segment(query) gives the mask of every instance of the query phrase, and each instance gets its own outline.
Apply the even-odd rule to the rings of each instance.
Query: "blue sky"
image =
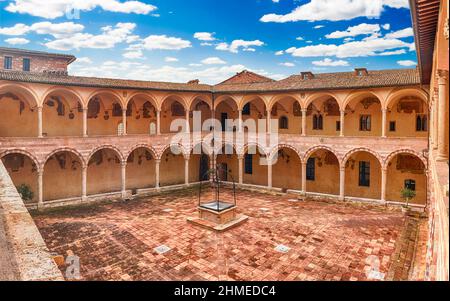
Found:
[[[142,0],[136,1],[114,0],[49,0],[45,2],[38,0],[20,0],[0,1],[0,45],[5,46],[74,54],[80,59],[70,67],[71,74],[76,75],[184,82],[197,78],[206,83],[217,83],[243,69],[247,69],[277,79],[304,71],[323,72],[347,71],[359,67],[373,69],[414,68],[417,60],[414,45],[408,0],[188,0]]]

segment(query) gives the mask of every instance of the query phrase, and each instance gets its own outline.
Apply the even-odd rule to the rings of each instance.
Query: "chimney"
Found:
[[[355,68],[355,75],[358,76],[362,77],[363,76],[367,76],[368,74],[368,70],[365,68]]]
[[[188,84],[195,85],[197,85],[201,82],[197,79],[193,80],[188,81]]]
[[[314,78],[314,74],[312,72],[308,71],[306,72],[301,72],[301,76],[303,80],[312,79]]]

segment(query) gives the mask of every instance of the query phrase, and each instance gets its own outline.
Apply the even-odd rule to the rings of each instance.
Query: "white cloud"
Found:
[[[338,39],[346,37],[353,37],[361,35],[371,35],[379,33],[381,29],[380,30],[380,25],[376,24],[371,24],[363,23],[355,26],[349,27],[344,31],[336,31],[332,33],[325,36],[328,39]]]
[[[234,53],[238,53],[241,48],[244,51],[255,51],[255,49],[251,47],[260,47],[264,45],[264,42],[263,42],[259,40],[250,41],[240,40],[234,40],[231,44],[225,43],[219,43],[216,48],[216,50],[227,51]]]
[[[282,51],[279,51],[275,52],[276,57],[277,56],[280,56],[284,54],[284,51],[280,50]]]
[[[42,0],[13,0],[5,9],[10,12],[14,13],[27,14],[48,19],[53,19],[64,16],[66,12],[69,13],[74,10],[85,11],[91,11],[98,7],[106,11],[121,13],[132,13],[145,15],[157,9],[156,6],[133,0],[131,1],[103,0],[85,0],[81,1],[77,0],[58,0],[46,1],[45,6],[43,6]]]
[[[207,65],[222,65],[227,63],[221,59],[217,57],[210,57],[201,61],[202,64]]]
[[[313,27],[315,28],[313,29],[320,29],[326,27],[323,25],[318,25]]]
[[[370,38],[360,41],[355,41],[339,45],[331,44],[327,45],[323,44],[297,48],[293,47],[285,51],[296,57],[310,57],[331,56],[335,56],[341,58],[374,56],[387,50],[397,50],[400,48],[409,48],[411,44],[409,44],[397,39],[375,38]]]
[[[403,60],[396,62],[399,64],[397,65],[410,67],[412,66],[416,66],[418,64],[414,61],[410,60]]]
[[[30,41],[24,38],[8,38],[10,39],[6,39],[5,42],[11,45],[24,45],[29,43]]]
[[[286,62],[284,63],[280,63],[281,66],[288,67],[295,67],[295,64],[290,62]]]
[[[79,57],[81,58],[77,58],[77,61],[76,59],[75,63],[84,64],[92,64],[92,60],[90,58],[86,57]]]
[[[56,38],[61,38],[66,37],[84,30],[84,25],[78,24],[71,22],[58,23],[44,22],[39,22],[33,24],[30,26],[20,23],[8,28],[0,28],[0,34],[7,35],[15,36],[19,36],[24,35],[30,32],[34,32],[38,34],[45,35],[51,35]]]
[[[194,38],[201,41],[212,41],[217,40],[213,37],[214,33],[204,32],[198,32],[194,34]]]
[[[390,51],[386,51],[386,52],[379,53],[380,56],[384,56],[399,55],[405,54],[407,52],[403,49],[399,49],[401,50]]]
[[[386,34],[386,37],[389,38],[398,38],[396,39],[410,37],[414,36],[414,33],[412,28],[410,27],[401,30]]]
[[[312,0],[309,2],[299,6],[291,12],[285,15],[271,14],[265,15],[259,20],[263,22],[274,22],[281,23],[301,21],[319,21],[326,20],[333,21],[350,20],[358,17],[379,18],[382,12],[385,7],[398,8],[409,8],[408,0]]]
[[[174,62],[178,62],[179,60],[178,58],[172,57],[165,57],[164,61],[170,63]]]
[[[108,26],[101,28],[102,34],[98,35],[95,35],[87,33],[76,33],[71,36],[58,39],[45,43],[46,46],[51,49],[66,51],[74,49],[88,48],[99,49],[107,49],[112,48],[119,43],[125,42],[137,25],[133,23],[117,23],[114,27]]]
[[[151,35],[144,39],[143,47],[148,50],[179,50],[192,47],[191,42],[180,38],[173,37],[169,37],[165,35]]]
[[[349,66],[349,64],[347,61],[341,60],[337,60],[335,61],[329,58],[325,58],[324,60],[317,61],[313,61],[312,64],[316,66],[325,67],[330,67],[345,66]]]
[[[388,22],[387,24],[382,25],[382,28],[385,30],[390,30],[391,26]]]
[[[300,36],[296,38],[296,40],[301,41],[305,40],[304,39],[304,38]]]
[[[134,51],[129,51],[124,53],[123,56],[124,58],[131,59],[140,59],[144,58],[143,53],[141,50],[138,50]]]

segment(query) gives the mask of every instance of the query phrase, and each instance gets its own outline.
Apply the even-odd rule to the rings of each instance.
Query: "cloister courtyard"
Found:
[[[331,281],[392,280],[421,279],[423,268],[420,264],[424,249],[426,220],[406,215],[398,209],[359,203],[346,203],[312,199],[300,200],[288,195],[277,195],[239,190],[237,194],[239,212],[250,217],[246,223],[225,232],[215,232],[188,223],[187,218],[197,216],[198,189],[192,188],[148,198],[123,202],[102,204],[93,206],[61,209],[44,213],[35,213],[34,219],[48,247],[54,256],[76,256],[80,257],[81,280],[277,280],[322,280]],[[231,190],[224,190],[224,197],[230,196]],[[65,273],[67,266],[60,265],[61,272]]]

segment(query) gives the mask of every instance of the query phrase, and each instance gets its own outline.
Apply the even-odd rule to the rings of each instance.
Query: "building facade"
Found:
[[[27,192],[26,204],[30,208],[44,208],[110,199],[127,199],[186,187],[199,182],[209,167],[217,163],[226,169],[240,187],[245,188],[348,200],[370,201],[385,204],[406,204],[401,193],[405,188],[416,191],[416,196],[408,201],[410,206],[430,212],[432,229],[445,229],[430,234],[430,278],[448,278],[448,258],[442,257],[442,244],[431,243],[431,239],[448,242],[448,201],[444,188],[449,176],[442,169],[448,158],[448,27],[442,26],[448,19],[448,6],[437,3],[440,14],[436,55],[432,56],[433,76],[428,82],[424,66],[431,63],[422,58],[418,69],[376,71],[357,69],[353,72],[316,74],[306,71],[278,82],[246,70],[215,86],[205,85],[195,81],[183,84],[67,76],[67,66],[76,59],[71,56],[4,48],[0,49],[0,128],[0,157],[15,185],[23,195]],[[213,118],[224,126],[227,120],[237,120],[230,135],[223,134],[220,150],[228,148],[228,153],[212,152],[204,140],[210,133],[210,126],[198,127],[194,117],[201,113],[201,122]],[[279,128],[278,142],[273,145],[258,142],[257,136],[272,137],[261,129],[256,132],[247,131],[251,121],[263,120],[270,133]],[[181,134],[170,129],[173,122],[180,119],[185,121]],[[173,143],[175,135],[188,142],[183,144]],[[421,9],[414,3],[414,12],[418,17]],[[276,156],[272,164],[259,164]],[[236,143],[237,136],[245,138],[243,143]],[[203,152],[195,152],[198,146],[204,146]],[[447,213],[447,233],[443,218]],[[418,48],[423,48],[418,38]]]

